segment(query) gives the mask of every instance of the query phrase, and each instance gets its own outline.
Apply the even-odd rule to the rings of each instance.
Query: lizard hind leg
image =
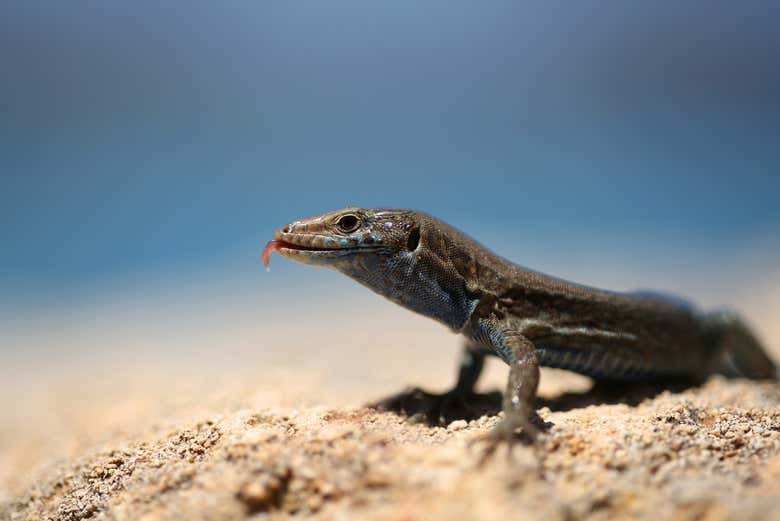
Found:
[[[744,377],[754,379],[773,379],[780,380],[780,371],[767,354],[765,350],[747,326],[736,314],[729,312],[716,312],[705,315],[702,321],[705,341],[708,345],[712,357],[708,372],[722,374],[729,377]]]

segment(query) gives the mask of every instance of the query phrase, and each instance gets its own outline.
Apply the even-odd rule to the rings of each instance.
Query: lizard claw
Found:
[[[535,445],[539,436],[542,431],[534,423],[530,418],[523,416],[513,415],[504,418],[487,433],[471,440],[468,444],[469,447],[484,443],[486,446],[480,458],[478,465],[481,466],[494,454],[500,445],[505,443],[507,447],[507,457],[511,458],[513,448],[516,443],[521,442],[525,444]],[[521,429],[521,433],[517,432]]]

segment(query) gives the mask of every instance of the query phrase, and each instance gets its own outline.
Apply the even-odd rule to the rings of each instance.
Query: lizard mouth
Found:
[[[261,257],[263,263],[267,268],[270,263],[270,256],[273,251],[276,251],[284,255],[285,251],[294,251],[311,252],[324,253],[340,251],[340,248],[328,248],[302,245],[279,239],[273,239],[268,242],[262,252]]]

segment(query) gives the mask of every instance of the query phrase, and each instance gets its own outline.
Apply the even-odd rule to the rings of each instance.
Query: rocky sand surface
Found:
[[[4,481],[8,486],[0,504],[0,520],[218,520],[307,518],[329,520],[507,519],[574,520],[624,519],[765,520],[780,519],[780,384],[715,378],[698,387],[670,390],[640,388],[555,391],[540,401],[540,415],[552,425],[537,447],[517,446],[510,455],[504,449],[483,460],[483,447],[469,443],[497,422],[498,393],[482,395],[477,418],[452,420],[446,425],[434,425],[412,410],[420,394],[408,393],[404,414],[356,406],[331,406],[314,398],[300,406],[237,407],[216,401],[179,416],[172,414],[127,429],[135,415],[125,410],[112,425],[124,425],[97,439],[84,435],[59,457],[23,459],[24,443],[7,436],[3,438]],[[567,376],[546,372],[547,383]]]

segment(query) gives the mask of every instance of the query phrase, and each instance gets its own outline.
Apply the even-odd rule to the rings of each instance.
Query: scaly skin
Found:
[[[729,313],[701,314],[681,300],[648,293],[617,293],[574,284],[518,266],[494,254],[454,228],[426,214],[409,210],[347,208],[287,224],[278,230],[263,255],[266,262],[271,251],[303,263],[334,268],[398,304],[443,323],[467,339],[456,386],[442,398],[462,402],[473,390],[487,353],[497,356],[511,367],[503,401],[504,418],[485,439],[493,446],[502,441],[511,443],[518,428],[533,440],[539,431],[532,420],[540,365],[569,369],[601,380],[700,379],[713,373],[760,378],[775,378],[776,368],[744,325]]]

